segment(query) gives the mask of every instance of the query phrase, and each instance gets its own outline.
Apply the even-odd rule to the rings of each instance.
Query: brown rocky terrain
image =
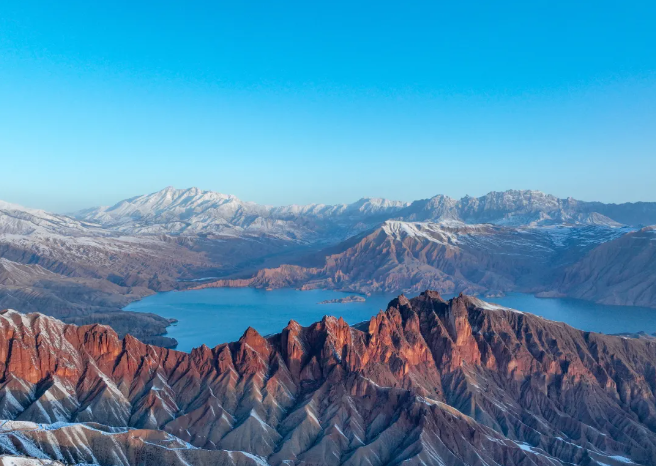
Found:
[[[99,325],[76,327],[42,315],[3,311],[0,318],[0,414],[6,421],[0,427],[0,449],[4,454],[49,458],[66,463],[169,465],[395,465],[593,465],[656,464],[656,342],[648,339],[631,339],[580,331],[565,325],[461,295],[447,302],[430,290],[411,300],[401,296],[368,322],[350,328],[343,320],[328,317],[306,328],[292,321],[281,333],[264,338],[250,327],[238,342],[194,349],[190,354],[144,344],[130,336],[120,339],[112,329]]]
[[[602,244],[591,251],[582,259],[565,270],[556,283],[556,292],[578,298],[608,304],[656,307],[656,227],[651,226]]]
[[[506,230],[491,226],[445,226],[434,224],[390,221],[354,241],[350,240],[323,259],[322,267],[306,267],[285,265],[272,269],[262,270],[249,279],[223,280],[203,284],[196,287],[247,286],[266,288],[297,287],[305,289],[324,288],[367,293],[382,291],[386,292],[411,291],[430,288],[445,292],[461,289],[474,293],[489,289],[511,289],[517,276],[536,261],[517,255],[505,261],[492,261],[492,250],[469,248],[464,244],[465,237],[488,238]],[[544,261],[544,248],[528,251],[531,257],[537,251],[540,263]],[[519,264],[516,257],[525,264]]]
[[[244,287],[271,288],[294,287],[305,289],[318,288],[366,293],[379,292],[411,292],[429,288],[449,294],[461,289],[468,293],[495,294],[511,291],[539,291],[550,284],[565,266],[578,260],[599,243],[622,234],[624,230],[587,227],[537,228],[520,228],[489,225],[467,225],[460,223],[439,224],[423,222],[387,221],[378,228],[326,250],[323,258],[318,254],[313,258],[314,266],[287,265],[261,270],[249,278],[223,279],[197,285],[192,288],[221,287]]]
[[[237,270],[255,270],[270,263],[278,253],[282,258],[294,255],[294,248],[280,241],[263,238],[247,240],[236,238],[181,237],[161,234],[136,236],[113,232],[72,218],[0,202],[0,308],[14,307],[26,312],[43,312],[68,322],[80,324],[99,322],[110,324],[122,337],[128,331],[148,342],[168,346],[175,346],[175,340],[162,336],[170,321],[155,315],[120,311],[129,303],[159,291],[166,291],[186,286],[183,280],[231,273]]]
[[[0,239],[0,306],[20,308],[26,312],[42,312],[70,322],[82,323],[101,322],[109,323],[124,336],[128,328],[135,334],[151,342],[173,347],[177,342],[167,337],[161,337],[169,324],[168,320],[158,316],[120,311],[129,303],[159,291],[177,288],[179,284],[176,279],[186,268],[196,267],[207,262],[202,256],[176,244],[157,240],[134,244],[124,238],[92,238],[84,237],[64,238],[61,243],[39,241],[25,236],[20,243],[5,243]]]
[[[162,236],[141,238],[123,237],[100,238],[93,236],[62,237],[57,239],[27,236],[7,239],[0,234],[0,308],[19,308],[25,312],[43,312],[68,322],[81,324],[97,322],[109,324],[123,336],[129,328],[133,334],[151,343],[175,347],[175,340],[161,336],[169,324],[168,320],[158,316],[122,311],[129,303],[158,292],[184,288],[193,282],[188,280],[198,277],[230,274],[236,271],[253,270],[269,264],[278,265],[280,261],[295,257],[296,250],[277,241],[207,238],[185,239]]]
[[[510,191],[456,201],[445,196],[408,203],[366,198],[353,204],[332,206],[318,205],[271,208],[196,189],[182,190],[169,189],[124,201],[111,208],[93,209],[74,218],[0,202],[0,307],[14,307],[26,312],[43,312],[68,322],[80,324],[99,322],[111,325],[123,337],[127,331],[150,343],[173,347],[176,341],[163,336],[168,320],[159,316],[119,312],[129,303],[159,291],[210,286],[232,286],[324,288],[364,293],[414,291],[429,288],[451,293],[460,290],[494,296],[510,291],[542,292],[552,296],[570,296],[616,304],[656,305],[649,249],[653,243],[632,237],[630,254],[615,255],[592,249],[632,229],[617,226],[619,220],[634,225],[652,218],[656,203],[609,205],[560,199],[534,191]],[[598,274],[604,286],[595,283]],[[604,278],[604,270],[614,270]]]

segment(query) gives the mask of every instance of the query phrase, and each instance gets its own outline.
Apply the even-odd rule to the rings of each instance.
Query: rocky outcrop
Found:
[[[385,465],[537,465],[570,464],[589,465],[656,464],[656,343],[647,339],[629,339],[579,331],[568,326],[462,295],[447,302],[435,292],[426,292],[411,300],[401,296],[368,322],[351,328],[343,320],[328,317],[306,328],[292,321],[280,334],[264,338],[250,327],[238,342],[195,349],[189,354],[147,345],[129,336],[121,340],[111,329],[98,325],[77,327],[40,315],[4,311],[0,316],[0,412],[3,418],[19,424],[5,423],[0,431],[0,449],[7,454],[49,457],[60,461],[120,465],[136,464]]]

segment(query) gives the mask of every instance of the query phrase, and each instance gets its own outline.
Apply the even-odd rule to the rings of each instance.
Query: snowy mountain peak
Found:
[[[540,191],[530,190],[510,190],[502,192],[491,192],[479,198],[474,198],[470,201],[472,205],[485,210],[501,209],[510,210],[514,210],[522,208],[533,210],[540,210],[557,208],[560,204],[560,200],[555,196],[546,194]]]
[[[365,197],[351,204],[346,205],[346,210],[356,210],[363,213],[370,214],[377,213],[383,211],[394,211],[409,206],[410,202],[397,201],[380,198],[373,198]]]
[[[219,209],[223,211],[217,218],[228,218],[234,216],[235,212],[241,208],[255,208],[259,210],[267,209],[252,203],[244,203],[234,196],[204,190],[194,187],[186,189],[176,189],[170,186],[154,193],[134,197],[120,202],[110,207],[101,207],[80,212],[76,215],[89,221],[93,221],[108,226],[121,225],[135,221],[152,223],[162,221],[183,220],[198,214],[204,214],[208,211]]]
[[[100,224],[105,227],[129,233],[152,234],[196,234],[201,232],[235,236],[250,235],[264,235],[296,240],[319,233],[307,228],[320,228],[325,222],[341,222],[336,227],[350,233],[371,227],[375,223],[366,223],[368,217],[392,214],[406,207],[408,203],[377,198],[364,198],[352,204],[325,205],[317,204],[274,207],[243,201],[234,196],[202,190],[198,188],[178,189],[168,187],[156,192],[124,200],[111,207],[104,207],[78,212],[76,217]],[[359,227],[349,226],[362,223]]]
[[[623,223],[597,210],[609,210],[607,205],[599,203],[585,203],[570,198],[564,199],[535,190],[510,190],[502,192],[494,191],[480,197],[466,196],[457,201],[444,195],[438,195],[428,199],[413,202],[410,207],[402,211],[399,217],[405,220],[416,221],[429,221],[433,222],[458,221],[471,224],[489,223],[499,225],[517,226],[569,224],[601,225],[611,227],[619,226]]]
[[[51,215],[46,212],[42,210],[38,209],[30,208],[26,207],[16,204],[0,200],[0,211],[18,211],[27,212],[34,215],[42,216]]]

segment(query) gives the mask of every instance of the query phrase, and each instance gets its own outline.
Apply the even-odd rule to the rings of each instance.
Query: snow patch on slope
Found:
[[[386,234],[396,240],[401,241],[407,238],[411,238],[424,239],[433,242],[446,245],[454,245],[458,243],[458,238],[456,234],[444,228],[440,224],[427,222],[407,222],[392,220],[388,220],[383,224],[382,229]]]

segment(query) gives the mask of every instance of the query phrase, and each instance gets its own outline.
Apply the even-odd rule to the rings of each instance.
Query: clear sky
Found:
[[[368,195],[409,201],[442,193],[457,197],[508,189],[538,189],[564,197],[615,202],[656,199],[656,1],[520,1],[514,2],[316,1],[52,1],[8,0],[0,3],[0,199],[61,212],[115,201],[168,186],[200,188],[234,194],[243,199],[269,204],[349,202]]]

